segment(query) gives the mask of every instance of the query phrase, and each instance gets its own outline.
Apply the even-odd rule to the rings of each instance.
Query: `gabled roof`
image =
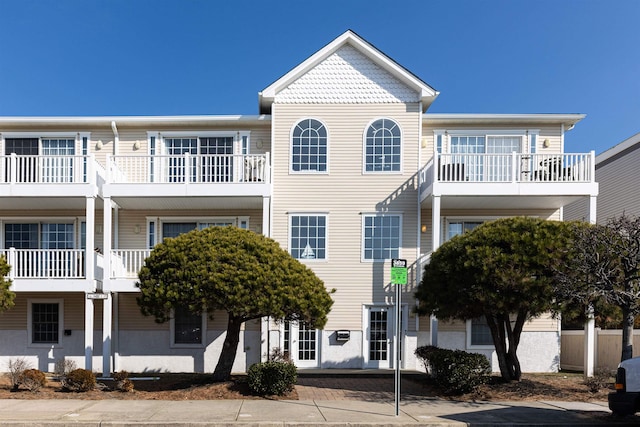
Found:
[[[418,93],[423,105],[424,112],[440,93],[420,79],[352,31],[348,30],[328,44],[259,93],[259,108],[261,114],[270,114],[271,106],[277,94],[308,72],[342,47],[348,44],[362,54],[410,88]]]
[[[631,152],[640,148],[640,133],[637,133],[607,150],[596,156],[596,168],[601,167]]]

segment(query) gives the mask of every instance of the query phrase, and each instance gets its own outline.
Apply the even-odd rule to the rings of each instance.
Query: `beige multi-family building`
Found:
[[[52,371],[57,360],[68,359],[94,371],[213,371],[220,353],[226,326],[225,313],[215,313],[212,319],[177,310],[169,323],[161,324],[141,315],[136,302],[136,274],[156,242],[199,227],[233,225],[272,237],[336,291],[333,308],[324,331],[270,319],[245,324],[233,370],[244,371],[275,348],[285,349],[300,368],[394,368],[396,341],[401,340],[403,369],[421,369],[413,354],[416,347],[427,344],[492,354],[491,340],[483,320],[449,323],[413,314],[414,291],[430,253],[449,238],[488,220],[517,214],[562,220],[564,206],[579,199],[587,200],[589,220],[594,221],[598,187],[594,179],[594,152],[564,153],[564,136],[585,116],[578,114],[430,114],[426,112],[440,93],[353,32],[348,30],[259,93],[259,115],[251,116],[99,117],[0,117],[0,250],[10,263],[16,306],[0,315],[0,366],[20,356],[43,371]],[[519,349],[524,372],[558,370],[561,331],[556,320],[546,316],[529,321]],[[390,259],[406,259],[410,278],[402,293],[400,331],[395,331],[395,290],[390,279]]]

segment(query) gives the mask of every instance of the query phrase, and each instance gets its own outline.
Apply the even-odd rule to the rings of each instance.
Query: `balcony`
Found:
[[[119,155],[107,156],[106,181],[103,191],[103,195],[117,199],[121,206],[135,209],[144,207],[139,199],[153,198],[166,200],[166,206],[154,205],[155,208],[167,208],[175,205],[176,201],[171,202],[171,198],[197,197],[203,199],[220,198],[252,198],[249,208],[262,208],[262,197],[270,195],[270,160],[269,153],[258,155],[196,155],[187,153],[182,155]],[[233,206],[233,200],[229,200],[227,206]]]
[[[419,172],[420,199],[424,207],[428,207],[428,202],[435,196],[442,197],[442,208],[519,208],[526,209],[539,208],[543,209],[558,208],[582,196],[597,195],[597,185],[595,178],[595,152],[578,154],[525,154],[516,152],[509,154],[436,154]]]
[[[104,176],[92,155],[21,155],[12,154],[0,156],[0,196],[21,198],[26,197],[85,197],[95,194],[98,182]]]

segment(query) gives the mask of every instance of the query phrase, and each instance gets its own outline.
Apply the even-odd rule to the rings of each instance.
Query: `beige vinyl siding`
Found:
[[[27,329],[27,321],[28,303],[30,300],[53,299],[59,299],[63,300],[64,310],[64,317],[63,321],[64,329],[79,330],[84,330],[84,317],[85,297],[85,293],[67,293],[45,292],[17,292],[14,307],[4,312],[0,313],[0,330],[6,330]],[[94,325],[97,330],[102,325]]]
[[[119,329],[123,331],[130,330],[169,330],[169,322],[163,323],[156,323],[153,316],[143,316],[136,301],[137,293],[120,293],[118,296],[118,323]]]
[[[596,174],[596,179],[599,183],[599,188],[600,194],[597,201],[597,219],[599,223],[605,223],[609,218],[618,217],[624,213],[632,216],[636,216],[640,215],[640,196],[638,174],[638,166],[640,163],[640,149],[636,149],[604,165],[597,167]],[[636,148],[640,148],[639,143]]]
[[[438,332],[467,332],[466,321],[453,320],[451,321],[438,321]]]
[[[559,319],[554,319],[551,313],[546,313],[538,317],[534,318],[524,324],[523,328],[523,332],[536,332],[559,331]]]
[[[412,264],[416,260],[417,216],[417,184],[416,175],[420,112],[417,105],[278,105],[273,105],[274,125],[274,186],[272,235],[285,249],[289,246],[289,216],[293,213],[327,213],[327,261],[310,261],[306,263],[324,281],[327,288],[338,289],[333,298],[335,302],[326,329],[343,329],[360,330],[362,326],[362,304],[389,302],[393,293],[389,286],[389,263],[361,262],[363,214],[373,214],[377,212],[401,213],[402,217],[402,245],[400,256]],[[303,118],[314,118],[322,121],[328,130],[328,174],[310,174],[290,173],[290,137],[292,127]],[[364,134],[368,125],[378,118],[390,118],[396,121],[402,130],[402,173],[363,173]],[[403,301],[411,301],[410,295]]]

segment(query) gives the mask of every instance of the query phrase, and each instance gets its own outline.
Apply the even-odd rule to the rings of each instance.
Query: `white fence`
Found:
[[[4,255],[11,268],[9,275],[9,279],[72,279],[85,277],[85,250],[79,249],[19,249],[11,248],[7,250],[0,250],[0,255]]]

